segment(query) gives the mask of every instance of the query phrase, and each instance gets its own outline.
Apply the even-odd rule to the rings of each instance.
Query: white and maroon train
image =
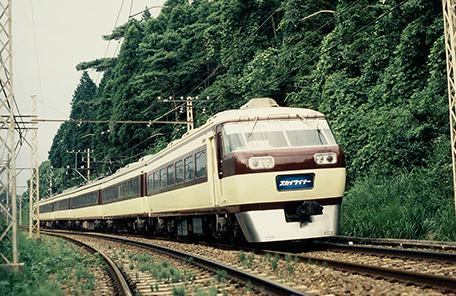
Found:
[[[221,238],[245,237],[249,242],[268,242],[332,236],[337,234],[339,226],[339,212],[345,185],[345,160],[341,149],[336,142],[323,114],[310,109],[279,107],[274,100],[266,98],[252,100],[240,109],[221,112],[212,117],[201,127],[186,133],[182,138],[169,144],[167,148],[154,155],[147,156],[107,177],[92,181],[80,187],[69,189],[60,194],[41,200],[39,204],[41,225],[47,227],[113,231],[133,231],[187,237],[205,235]]]

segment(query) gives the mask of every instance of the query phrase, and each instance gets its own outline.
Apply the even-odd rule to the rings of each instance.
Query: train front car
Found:
[[[345,160],[341,149],[337,143],[323,114],[309,109],[293,108],[281,108],[271,99],[254,99],[240,109],[235,116],[217,125],[218,184],[215,185],[216,206],[225,207],[236,206],[235,216],[244,235],[249,242],[264,242],[303,239],[337,235],[339,226],[339,212],[345,185]]]

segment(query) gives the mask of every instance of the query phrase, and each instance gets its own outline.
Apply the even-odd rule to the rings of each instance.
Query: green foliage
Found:
[[[65,282],[71,277],[80,281],[80,290],[93,290],[95,287],[95,279],[94,275],[87,272],[87,267],[95,265],[100,261],[99,256],[87,255],[82,254],[70,244],[63,240],[45,236],[41,237],[42,241],[40,242],[26,238],[28,237],[22,231],[18,232],[19,262],[24,263],[24,273],[19,275],[15,275],[2,268],[0,270],[0,295],[63,295],[57,282],[52,282],[48,279],[53,275],[58,282]]]
[[[50,171],[54,172],[52,193],[80,184],[82,179],[73,169],[87,164],[81,160],[83,155],[66,152],[93,148],[94,163],[91,173],[94,177],[110,173],[146,155],[158,152],[171,141],[180,137],[185,131],[172,125],[106,124],[77,124],[77,120],[185,120],[185,114],[179,112],[178,103],[159,103],[156,97],[210,96],[209,102],[195,109],[195,126],[202,125],[209,117],[220,111],[237,108],[253,97],[267,96],[275,99],[281,105],[316,109],[326,115],[345,154],[347,170],[347,192],[342,208],[342,230],[344,234],[373,235],[372,228],[384,228],[377,235],[450,239],[454,234],[444,232],[442,225],[450,230],[451,212],[437,210],[428,200],[439,199],[441,208],[448,207],[452,188],[448,183],[440,184],[442,174],[450,174],[446,166],[449,162],[450,149],[441,149],[449,132],[447,110],[444,40],[441,2],[420,0],[404,2],[400,5],[392,1],[337,1],[333,0],[245,1],[230,0],[210,1],[195,1],[191,6],[182,0],[169,0],[165,4],[173,9],[163,9],[156,19],[145,13],[139,21],[132,19],[103,37],[107,40],[124,38],[118,57],[82,62],[77,66],[78,70],[94,69],[103,72],[103,78],[97,87],[85,71],[73,95],[71,116],[76,123],[63,123],[55,136],[49,155],[50,163],[42,164],[40,189],[44,197],[49,191]],[[437,196],[434,188],[411,186],[407,189],[404,184],[416,182],[419,174],[440,188]],[[376,184],[396,184],[397,188],[382,185],[382,191],[376,192],[368,182]],[[372,222],[376,207],[380,207],[378,222]],[[398,220],[387,214],[388,209],[398,215]],[[362,187],[371,192],[363,195]],[[356,204],[366,205],[365,211],[359,214],[364,209]],[[398,194],[396,199],[385,195]],[[420,189],[427,192],[406,191]]]
[[[254,252],[251,252],[250,254],[246,256],[244,254],[244,260],[241,260],[242,263],[244,268],[249,269],[251,268],[252,263],[254,259]]]
[[[291,261],[291,254],[290,253],[286,253],[285,256],[285,261],[286,263],[290,263]]]
[[[294,266],[290,264],[287,263],[286,266],[287,269],[290,274],[294,272]]]
[[[343,218],[341,223],[342,233],[346,235],[373,237],[442,240],[454,241],[456,237],[454,213],[454,199],[448,187],[452,187],[449,167],[435,167],[430,169],[416,168],[410,172],[403,169],[392,173],[391,175],[373,174],[357,181],[346,196],[343,204],[341,214]]]
[[[217,282],[223,283],[224,282],[228,280],[229,279],[228,274],[226,270],[218,270],[217,273]]]
[[[238,257],[242,264],[246,259],[246,256],[244,251],[242,250],[241,249],[238,253]]]
[[[270,259],[271,266],[274,272],[276,270],[278,266],[278,262],[280,259],[280,255],[276,253],[274,256],[274,258]]]
[[[186,289],[184,285],[180,286],[177,286],[179,287],[173,286],[173,288],[172,295],[175,296],[182,296],[189,295],[186,293]]]

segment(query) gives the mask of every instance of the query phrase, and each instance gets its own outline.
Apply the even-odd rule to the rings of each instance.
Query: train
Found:
[[[213,239],[242,240],[252,243],[278,242],[329,237],[338,234],[340,219],[340,207],[345,189],[346,173],[343,151],[337,143],[325,116],[317,111],[303,108],[281,107],[272,98],[257,98],[251,100],[239,109],[223,111],[211,117],[200,127],[189,131],[156,154],[146,156],[108,176],[96,179],[39,201],[39,218],[41,227],[75,229],[97,231],[132,232],[183,238],[208,237]]]

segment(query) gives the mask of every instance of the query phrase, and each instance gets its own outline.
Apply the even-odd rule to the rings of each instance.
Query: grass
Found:
[[[90,291],[95,289],[95,279],[94,275],[88,272],[88,268],[99,265],[101,260],[99,254],[93,255],[83,254],[71,244],[63,240],[47,236],[42,236],[42,243],[28,239],[25,233],[19,230],[18,234],[19,262],[25,263],[23,274],[16,275],[12,273],[8,273],[4,269],[0,268],[0,295],[32,295],[45,296],[63,295],[59,285],[62,284],[73,288],[73,291]],[[7,250],[9,246],[2,241],[3,245],[0,248]],[[55,281],[48,279],[52,277]]]
[[[455,210],[453,194],[453,183],[451,179],[451,173],[446,166],[436,166],[429,168],[416,168],[410,172],[403,170],[398,170],[387,175],[372,173],[356,182],[345,195],[341,207],[341,234],[362,237],[413,239],[449,241],[456,241],[456,227]]]

